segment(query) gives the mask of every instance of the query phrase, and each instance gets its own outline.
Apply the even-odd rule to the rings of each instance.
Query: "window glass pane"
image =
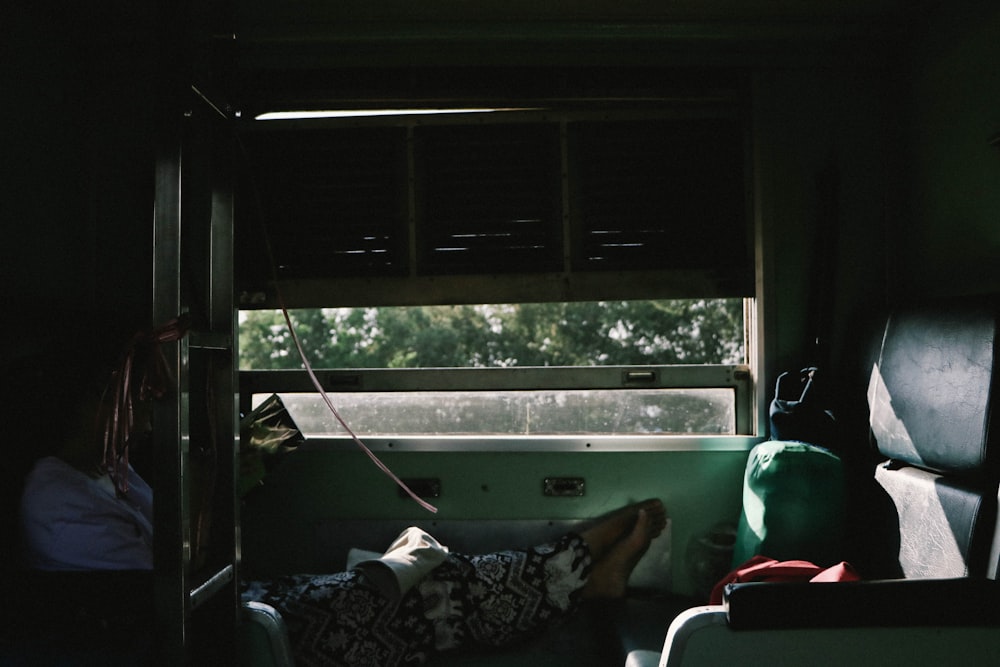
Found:
[[[743,299],[711,299],[589,302],[321,309],[290,311],[293,323],[313,368],[396,368],[572,366],[734,364],[745,363]],[[241,315],[240,338],[241,369],[296,369],[302,366],[280,311],[244,311]]]
[[[350,428],[360,436],[442,435],[536,435],[591,434],[621,435],[636,434],[698,434],[731,435],[735,433],[735,391],[731,388],[689,389],[495,391],[334,393],[329,396]],[[347,434],[317,394],[291,393],[280,396],[305,436],[338,436]],[[258,402],[268,396],[262,394],[254,397]]]

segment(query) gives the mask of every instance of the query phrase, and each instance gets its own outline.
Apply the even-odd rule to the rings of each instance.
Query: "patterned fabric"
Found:
[[[432,653],[468,646],[503,646],[533,637],[575,611],[592,565],[587,544],[577,535],[567,535],[555,542],[523,550],[511,550],[476,556],[452,554],[396,604],[383,597],[362,573],[355,571],[326,575],[293,575],[269,581],[247,582],[243,595],[244,600],[257,600],[274,606],[285,618],[297,666],[336,665],[383,667],[423,664]]]

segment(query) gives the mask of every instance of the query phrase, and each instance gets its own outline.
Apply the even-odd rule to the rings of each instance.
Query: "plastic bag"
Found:
[[[838,446],[837,423],[833,414],[825,405],[820,384],[817,378],[820,369],[813,367],[801,369],[797,376],[787,372],[781,374],[777,379],[774,398],[771,403],[769,414],[770,419],[771,439],[775,440],[803,442],[835,450]]]
[[[237,490],[240,496],[244,496],[262,483],[265,476],[282,455],[296,448],[305,439],[278,395],[274,393],[241,420],[240,429],[241,440],[240,461],[240,477]]]

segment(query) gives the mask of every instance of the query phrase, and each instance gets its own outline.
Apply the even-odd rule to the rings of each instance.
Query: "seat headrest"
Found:
[[[997,453],[991,452],[990,415],[992,408],[993,374],[997,352],[997,308],[992,298],[903,308],[892,313],[887,320],[878,359],[872,370],[868,391],[870,423],[879,452],[888,458],[944,473],[977,473],[992,465]]]

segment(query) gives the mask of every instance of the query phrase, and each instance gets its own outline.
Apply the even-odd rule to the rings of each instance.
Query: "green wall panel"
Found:
[[[390,453],[380,457],[401,477],[441,479],[442,497],[433,500],[439,511],[433,518],[442,520],[495,519],[584,519],[598,516],[628,503],[654,496],[663,500],[672,519],[673,585],[680,592],[691,592],[693,585],[684,558],[689,545],[722,521],[733,524],[738,520],[746,451],[674,451],[670,452],[522,452]],[[301,451],[288,456],[247,500],[243,509],[244,564],[248,575],[283,572],[311,572],[322,566],[322,556],[316,549],[316,527],[319,522],[336,519],[400,519],[428,521],[430,514],[408,498],[400,497],[394,483],[377,470],[363,454],[352,451]],[[585,478],[585,495],[578,497],[544,497],[543,479],[558,476]]]

